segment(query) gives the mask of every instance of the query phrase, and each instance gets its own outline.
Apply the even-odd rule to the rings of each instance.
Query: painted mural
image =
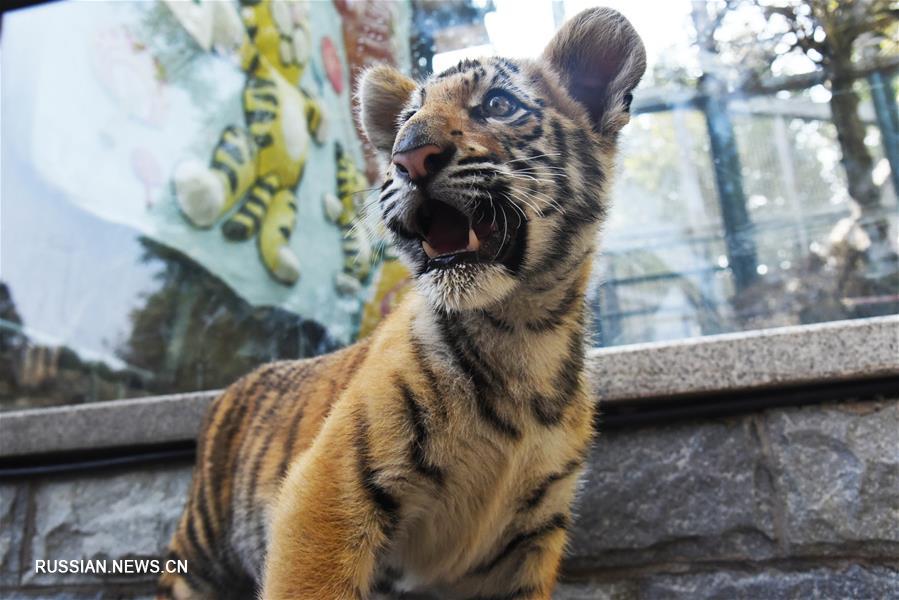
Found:
[[[190,257],[253,306],[276,307],[322,324],[334,339],[344,343],[368,332],[395,304],[409,280],[384,241],[383,229],[366,211],[377,172],[352,117],[353,76],[370,60],[408,67],[409,4],[404,2],[287,2],[276,0],[253,2],[159,0],[145,3],[64,3],[54,8],[54,18],[40,21],[40,36],[48,42],[35,52],[65,54],[66,60],[44,60],[36,81],[31,157],[42,177],[64,192],[68,202],[105,220],[135,228],[149,240]]]

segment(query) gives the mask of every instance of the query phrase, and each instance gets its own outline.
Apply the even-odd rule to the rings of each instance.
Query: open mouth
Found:
[[[504,215],[497,220],[497,213],[491,210],[482,202],[470,217],[446,203],[430,198],[423,203],[417,215],[417,223],[423,249],[428,258],[427,270],[449,267],[466,262],[499,262],[503,260],[512,246],[517,228],[521,225],[521,221],[508,222]]]

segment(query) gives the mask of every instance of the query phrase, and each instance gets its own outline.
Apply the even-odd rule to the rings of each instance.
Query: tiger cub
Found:
[[[171,545],[172,557],[188,560],[189,574],[162,577],[160,595],[169,598],[361,599],[396,597],[406,592],[473,600],[550,599],[571,520],[570,506],[591,439],[595,403],[585,383],[585,292],[600,225],[604,218],[617,135],[627,121],[631,94],[645,68],[645,48],[629,21],[610,9],[591,9],[565,24],[538,60],[467,60],[419,84],[387,66],[370,69],[360,82],[360,117],[367,136],[388,164],[379,209],[417,286],[371,337],[341,351],[314,359],[270,364],[239,380],[211,405],[199,442],[197,464],[189,501]]]

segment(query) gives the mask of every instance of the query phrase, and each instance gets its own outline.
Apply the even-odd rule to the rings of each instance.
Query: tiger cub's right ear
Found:
[[[398,129],[398,116],[417,87],[414,81],[391,66],[379,65],[366,70],[361,76],[358,99],[360,122],[369,140],[377,150],[389,156],[392,150]]]
[[[564,24],[549,43],[542,57],[561,77],[571,96],[586,108],[596,131],[602,135],[614,136],[628,120],[632,92],[639,82],[646,68],[646,54],[642,40],[630,22],[623,15],[612,9],[599,7],[582,11]]]

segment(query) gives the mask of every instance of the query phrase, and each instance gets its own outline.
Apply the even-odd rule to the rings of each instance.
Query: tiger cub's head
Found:
[[[383,221],[392,233],[399,252],[411,270],[421,290],[437,305],[454,311],[481,308],[552,285],[553,279],[569,273],[593,251],[598,228],[606,212],[605,191],[608,187],[618,131],[628,122],[631,93],[645,70],[645,49],[633,26],[618,12],[603,8],[584,11],[565,24],[536,61],[495,58],[467,60],[418,84],[391,67],[377,66],[364,73],[360,87],[360,118],[368,138],[389,166],[379,199]]]

